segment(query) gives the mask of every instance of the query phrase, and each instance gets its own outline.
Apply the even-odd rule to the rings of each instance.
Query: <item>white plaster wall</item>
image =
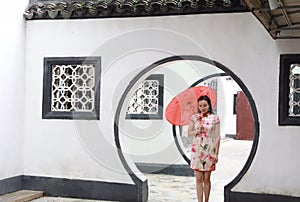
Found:
[[[279,87],[278,83],[279,73],[279,54],[300,54],[300,40],[279,40],[272,43],[275,47],[270,52],[270,56],[259,62],[262,64],[257,64],[251,72],[251,77],[256,78],[252,83],[258,82],[257,76],[259,76],[259,84],[253,85],[252,86],[257,88],[253,91],[255,101],[258,107],[258,113],[260,121],[260,135],[258,149],[255,159],[250,169],[235,189],[235,190],[265,193],[279,194],[295,196],[300,196],[300,177],[298,168],[300,165],[298,154],[300,150],[297,143],[300,141],[300,130],[299,126],[278,126],[278,115],[277,111],[278,105],[278,97]],[[262,74],[256,74],[254,73],[262,70]],[[267,73],[265,69],[269,70]],[[263,49],[266,50],[267,46]],[[266,86],[263,88],[260,86]]]
[[[0,147],[0,179],[21,175],[23,174],[23,145],[24,123],[24,76],[25,46],[25,22],[23,19],[22,13],[26,6],[26,2],[22,1],[17,4],[12,6],[11,2],[7,1],[3,1],[1,6],[3,8],[0,14],[0,23],[1,27],[0,38],[1,75],[0,84],[0,93],[1,97],[0,106],[0,136],[1,140]]]
[[[232,14],[199,15],[144,18],[101,19],[90,20],[27,21],[27,54],[26,111],[25,174],[113,180],[130,181],[114,169],[118,167],[123,172],[113,146],[113,119],[116,106],[128,83],[137,73],[154,62],[166,57],[179,54],[188,55],[198,55],[212,59],[221,63],[232,70],[244,83],[248,88],[257,106],[260,125],[260,136],[257,154],[248,172],[235,189],[241,191],[246,191],[295,195],[300,196],[300,177],[298,173],[299,161],[295,160],[299,151],[298,143],[300,139],[299,132],[299,127],[278,127],[277,122],[278,95],[279,53],[294,52],[300,51],[299,40],[291,41],[286,44],[276,44],[256,19],[251,13]],[[42,65],[43,57],[50,56],[86,56],[88,55],[102,55],[101,112],[101,120],[95,124],[102,133],[95,131],[89,136],[90,127],[84,128],[85,124],[89,125],[94,123],[82,121],[83,129],[79,134],[74,128],[75,124],[71,121],[53,120],[41,120],[42,81]],[[92,148],[101,148],[109,144],[109,152]],[[124,134],[120,133],[121,141],[125,139]],[[102,165],[111,165],[110,169]],[[96,143],[91,147],[90,142]]]
[[[26,175],[71,178],[79,179],[98,180],[112,182],[120,182],[133,183],[119,160],[114,141],[113,130],[113,116],[111,106],[111,99],[105,90],[101,91],[101,114],[102,121],[47,120],[42,118],[43,72],[43,58],[54,56],[90,56],[95,49],[95,42],[91,39],[83,43],[83,38],[87,37],[93,32],[91,30],[78,27],[77,21],[52,21],[48,23],[44,21],[29,21],[27,24],[26,53],[27,51],[26,74],[26,104],[25,127],[25,162],[24,171]],[[108,82],[104,76],[102,83]],[[93,23],[89,23],[88,28],[92,27]],[[106,38],[102,35],[98,35],[99,38]],[[114,83],[110,82],[107,86]]]

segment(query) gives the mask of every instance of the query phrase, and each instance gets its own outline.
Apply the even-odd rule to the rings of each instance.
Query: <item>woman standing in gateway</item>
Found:
[[[196,178],[196,187],[198,202],[203,202],[203,192],[204,194],[205,202],[208,202],[211,188],[211,171],[215,170],[216,163],[218,162],[218,157],[220,142],[220,121],[218,116],[212,113],[211,99],[207,96],[202,96],[197,99],[198,107],[198,113],[192,116],[190,122],[188,129],[188,136],[195,136],[191,149],[191,159],[190,168],[194,170]]]

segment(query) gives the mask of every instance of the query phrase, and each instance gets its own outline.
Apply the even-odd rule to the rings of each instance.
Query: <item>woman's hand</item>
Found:
[[[218,161],[218,154],[214,154],[213,158],[213,162],[215,165]]]
[[[197,129],[193,131],[195,131],[195,136],[196,136],[201,132],[200,128],[195,128]]]
[[[206,130],[203,125],[202,122],[200,125],[199,132],[206,132]]]
[[[194,135],[196,136],[200,134],[198,133],[205,132],[206,132],[206,130],[203,125],[204,124],[200,124],[199,128],[196,128],[196,130],[194,130],[196,134]]]

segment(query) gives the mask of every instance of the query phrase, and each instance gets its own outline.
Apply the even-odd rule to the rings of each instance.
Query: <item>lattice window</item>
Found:
[[[132,97],[129,104],[127,111],[130,114],[156,114],[158,111],[158,99],[159,99],[158,95],[159,81],[155,80],[145,80],[138,88],[138,89]]]
[[[94,57],[89,57],[85,58],[45,58],[44,63],[44,89],[43,112],[43,118],[56,118],[79,119],[99,119],[99,96],[100,58]]]
[[[279,88],[279,103],[278,110],[279,114],[278,119],[278,125],[295,125],[300,126],[300,54],[284,54],[280,56],[280,65]]]
[[[137,119],[162,119],[162,113],[163,91],[163,75],[158,74],[154,74],[149,76],[146,80],[141,83],[138,88],[132,96],[129,102],[129,104],[127,108],[126,118]]]
[[[52,70],[52,82],[51,111],[94,111],[94,100],[95,66],[93,65],[53,65]]]
[[[292,116],[300,116],[300,64],[291,64],[290,69],[290,73],[289,78],[290,80],[289,85],[290,89],[289,100],[289,115]]]

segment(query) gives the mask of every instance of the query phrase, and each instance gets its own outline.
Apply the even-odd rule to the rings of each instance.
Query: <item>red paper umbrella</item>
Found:
[[[209,97],[211,101],[212,107],[213,109],[215,105],[217,100],[217,95],[215,91],[211,88],[207,86],[195,86],[197,87],[192,87],[182,92],[173,98],[167,106],[165,115],[167,120],[172,124],[177,126],[188,125],[190,121],[191,116],[196,113],[197,113],[198,109],[198,106],[197,99],[201,96],[205,95]]]

